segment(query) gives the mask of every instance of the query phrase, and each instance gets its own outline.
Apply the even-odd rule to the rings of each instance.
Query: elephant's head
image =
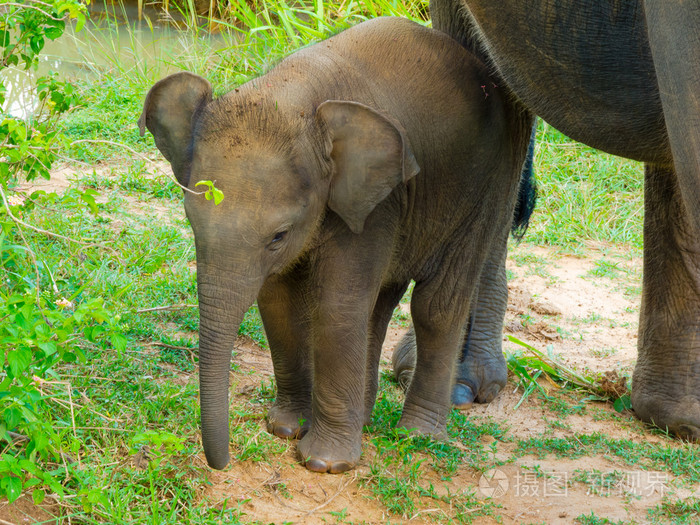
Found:
[[[257,296],[267,277],[288,268],[312,245],[328,209],[337,214],[354,233],[361,233],[368,214],[398,185],[418,173],[417,165],[400,125],[366,106],[355,102],[328,100],[315,106],[311,101],[286,101],[279,93],[267,93],[249,84],[214,101],[208,81],[190,73],[178,73],[157,82],[148,93],[139,123],[142,135],[146,126],[154,136],[157,146],[169,162],[179,183],[185,187],[185,209],[196,239],[200,317],[200,395],[203,445],[209,465],[221,469],[228,463],[228,394],[230,357],[240,321]],[[207,201],[194,185],[200,180],[211,180],[225,195],[220,205]],[[264,76],[257,85],[264,85]]]

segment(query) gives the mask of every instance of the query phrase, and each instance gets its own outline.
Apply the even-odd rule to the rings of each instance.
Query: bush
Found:
[[[86,361],[81,344],[91,343],[125,346],[125,339],[116,330],[112,315],[105,309],[101,298],[63,297],[52,277],[52,271],[41,259],[39,249],[30,243],[26,230],[37,230],[19,218],[29,211],[38,197],[27,199],[11,194],[18,181],[41,177],[47,179],[62,137],[57,127],[58,119],[76,102],[73,87],[48,75],[36,80],[37,107],[33,115],[20,117],[3,114],[0,124],[0,316],[0,343],[5,353],[0,368],[0,439],[9,443],[0,457],[0,494],[12,502],[25,490],[33,488],[34,502],[42,502],[47,488],[56,494],[63,494],[63,484],[70,471],[71,456],[62,452],[65,437],[49,411],[54,386],[59,384],[53,371],[55,365]],[[24,0],[24,2],[3,3],[0,8],[0,46],[2,50],[1,70],[10,67],[35,69],[46,39],[55,40],[63,34],[67,20],[75,19],[79,29],[86,17],[85,5],[79,0]],[[6,89],[4,82],[0,88],[0,101],[4,106]],[[81,195],[87,204],[94,200],[91,195]],[[77,452],[77,445],[73,443],[70,452]],[[71,411],[70,393],[67,408]]]

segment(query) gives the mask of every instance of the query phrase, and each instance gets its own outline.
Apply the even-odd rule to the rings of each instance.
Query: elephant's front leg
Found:
[[[638,359],[633,375],[632,396],[633,409],[640,418],[686,439],[700,440],[700,238],[683,201],[676,176],[672,169],[647,166],[645,174],[645,201],[643,293],[640,319]]]
[[[369,253],[347,241],[347,249],[339,249],[336,255],[329,248],[313,272],[318,284],[314,287],[317,299],[313,303],[311,332],[313,363],[312,422],[309,431],[297,445],[300,458],[311,471],[337,473],[351,469],[359,460],[361,453],[361,437],[365,414],[365,380],[370,314],[378,295],[381,281],[381,268],[371,264],[382,258],[374,252],[371,259],[360,260],[359,253]]]
[[[263,287],[257,299],[271,351],[277,389],[277,396],[274,404],[267,414],[268,431],[282,438],[300,438],[307,432],[311,421],[311,397],[312,385],[309,349],[309,317],[304,290],[305,280],[300,272],[290,276],[271,276]]]
[[[320,472],[339,473],[354,468],[361,454],[361,437],[364,420],[365,365],[367,342],[367,315],[352,315],[340,309],[330,313],[325,307],[314,327],[312,422],[309,431],[298,444],[298,451],[301,460],[309,470]]]

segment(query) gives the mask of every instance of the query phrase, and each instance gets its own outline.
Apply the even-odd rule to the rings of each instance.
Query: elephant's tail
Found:
[[[529,219],[535,207],[537,198],[537,188],[535,175],[533,165],[534,152],[537,123],[537,118],[533,126],[532,132],[527,155],[522,171],[518,193],[518,197],[515,208],[511,232],[515,240],[519,242],[525,234],[529,225]]]

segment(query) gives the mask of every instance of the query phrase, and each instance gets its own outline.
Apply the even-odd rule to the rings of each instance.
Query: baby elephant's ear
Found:
[[[317,108],[316,117],[324,122],[332,143],[331,155],[334,165],[328,206],[343,219],[354,233],[361,233],[366,219],[379,202],[386,198],[398,184],[407,181],[420,171],[407,138],[399,124],[365,105],[355,102],[330,100],[323,103]]]
[[[197,113],[212,100],[212,89],[210,83],[202,77],[186,72],[181,72],[169,76],[156,83],[150,90],[146,97],[143,110],[138,122],[141,136],[143,136],[146,126],[153,135],[157,147],[171,164],[174,174],[181,185],[188,186],[192,135]]]

